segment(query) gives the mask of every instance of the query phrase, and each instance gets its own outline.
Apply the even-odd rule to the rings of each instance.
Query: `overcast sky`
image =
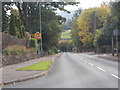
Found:
[[[113,0],[76,0],[76,1],[81,3],[77,6],[73,6],[69,5],[64,8],[67,9],[69,11],[73,11],[79,8],[85,9],[93,7],[97,7],[101,5],[102,2],[106,2],[115,1]]]
[[[115,1],[113,0],[76,0],[76,2],[80,2],[81,3],[77,6],[73,6],[71,5],[65,6],[65,9],[69,10],[67,11],[72,11],[71,15],[72,13],[73,15],[73,11],[77,10],[79,8],[85,9],[95,7],[99,7],[100,6],[102,2],[106,2]],[[62,11],[59,11],[58,9],[57,13],[62,16],[64,17],[68,17],[68,18],[73,16]],[[16,8],[15,5],[12,7]]]
[[[113,0],[76,0],[76,1],[81,3],[77,6],[75,6],[69,5],[64,8],[67,9],[69,11],[74,11],[78,9],[79,8],[85,9],[95,7],[99,7],[100,6],[102,2],[106,2],[115,1]],[[58,9],[57,13],[62,16],[67,18],[68,19],[72,17],[73,16],[62,11],[59,11]],[[70,13],[73,14],[73,13],[74,12]]]

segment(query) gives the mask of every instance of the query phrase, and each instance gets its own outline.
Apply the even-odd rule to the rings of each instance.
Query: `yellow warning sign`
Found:
[[[34,38],[37,39],[42,39],[42,34],[40,33],[34,33]]]

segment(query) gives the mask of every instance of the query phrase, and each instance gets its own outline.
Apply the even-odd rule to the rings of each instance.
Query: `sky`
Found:
[[[77,0],[75,1],[80,2],[79,6],[77,7],[73,6],[73,7],[70,6],[64,7],[69,10],[74,10],[80,7],[83,9],[86,9],[92,7],[100,6],[102,2],[109,2],[114,0]]]
[[[113,0],[76,0],[76,2],[80,2],[81,3],[77,6],[73,6],[71,5],[65,6],[65,10],[66,9],[69,11],[71,11],[71,14],[68,14],[63,11],[58,10],[58,11],[55,12],[62,16],[67,18],[67,19],[71,18],[75,10],[79,9],[77,8],[82,8],[82,10],[85,9],[95,7],[99,7],[100,6],[102,2],[106,2],[115,1]],[[12,7],[17,9],[15,5],[12,6]]]
[[[68,18],[66,19],[70,19],[72,16],[73,12],[74,11],[78,9],[78,8],[82,8],[83,9],[81,10],[90,8],[95,7],[99,7],[100,6],[102,2],[106,2],[115,1],[113,0],[77,0],[76,1],[81,3],[77,6],[73,6],[71,5],[65,6],[65,10],[66,8],[67,10],[72,12],[71,14],[68,14],[62,11],[59,11],[58,9],[57,13],[62,16]]]

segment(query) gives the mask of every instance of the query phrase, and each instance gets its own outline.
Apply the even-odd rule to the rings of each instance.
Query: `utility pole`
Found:
[[[116,53],[118,57],[118,52],[119,54],[118,49],[119,49],[118,46],[118,38],[119,32],[117,27],[114,31],[113,29],[113,35],[115,36],[116,40]]]
[[[41,23],[41,2],[39,2],[39,16],[40,28],[40,32],[42,36],[42,32]],[[39,43],[40,49],[40,55],[43,56],[43,51],[42,42],[42,38]]]
[[[96,11],[94,14],[94,33],[95,35],[96,25]]]
[[[111,39],[112,41],[112,54],[114,57],[114,37],[113,35]]]
[[[96,12],[94,12],[94,30],[93,33],[95,37],[96,24]],[[97,51],[95,47],[94,46],[94,51],[96,54],[96,50]]]
[[[117,30],[116,39],[116,45],[117,51],[116,52],[118,57],[118,28],[115,30]]]
[[[2,2],[0,0],[0,33],[2,30]],[[0,39],[1,39],[1,38],[0,37]]]

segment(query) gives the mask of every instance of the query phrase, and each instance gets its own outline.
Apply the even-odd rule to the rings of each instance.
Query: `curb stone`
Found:
[[[43,72],[43,73],[31,76],[24,78],[14,80],[5,82],[1,84],[0,85],[1,86],[12,84],[13,84],[24,81],[36,78],[41,77],[47,74],[47,72]]]
[[[53,60],[51,64],[47,74],[46,73],[46,77],[48,73],[52,70],[53,66],[54,63],[56,58],[60,57],[62,54],[61,53],[59,54],[55,57],[53,57],[53,59],[51,60]]]
[[[58,57],[62,55],[60,54],[56,55],[56,56],[52,58],[53,62],[50,66],[49,70],[42,73],[30,76],[23,78],[14,80],[1,83],[0,82],[0,86],[9,85],[10,84],[14,84],[20,82],[29,80],[33,79],[47,75],[50,70],[52,69],[52,64],[53,66],[54,60]]]
[[[55,57],[53,58],[53,62],[51,66],[52,67],[54,63],[56,58],[60,57],[62,54],[61,53],[59,54]],[[50,69],[49,68],[49,70],[50,70]]]

